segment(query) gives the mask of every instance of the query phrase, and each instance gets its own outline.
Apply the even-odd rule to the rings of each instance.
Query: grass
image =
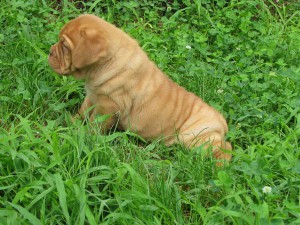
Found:
[[[0,224],[165,224],[300,224],[300,98],[299,94],[300,52],[300,5],[297,0],[283,1],[260,0],[244,1],[191,1],[100,1],[10,1],[2,0],[0,14],[1,29],[0,36]],[[230,130],[228,137],[234,146],[233,161],[225,168],[216,168],[213,159],[203,157],[199,149],[188,150],[178,146],[165,147],[161,142],[145,143],[131,132],[115,132],[105,136],[92,132],[95,128],[81,122],[71,123],[70,116],[76,112],[84,97],[83,83],[70,78],[56,76],[47,65],[47,56],[50,46],[57,41],[57,34],[64,23],[84,12],[93,13],[117,25],[137,39],[153,61],[176,82],[198,95],[222,112],[229,123]],[[271,193],[263,193],[262,188],[266,186],[272,187]]]

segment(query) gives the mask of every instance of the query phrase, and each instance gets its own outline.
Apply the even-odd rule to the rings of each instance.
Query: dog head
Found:
[[[57,73],[63,75],[68,75],[73,74],[76,78],[76,74],[85,74],[80,72],[95,64],[100,63],[107,55],[107,35],[102,23],[105,23],[101,19],[95,16],[91,15],[82,15],[73,20],[72,20],[63,27],[59,35],[59,41],[55,45],[51,46],[48,61],[53,70]],[[86,78],[77,76],[77,78]]]

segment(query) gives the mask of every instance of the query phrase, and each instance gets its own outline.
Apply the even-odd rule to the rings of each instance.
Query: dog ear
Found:
[[[77,44],[73,50],[72,53],[72,63],[74,67],[78,69],[83,68],[92,64],[96,62],[103,57],[105,57],[106,53],[106,49],[107,49],[105,40],[97,30],[87,29],[81,29],[80,32],[80,38]]]

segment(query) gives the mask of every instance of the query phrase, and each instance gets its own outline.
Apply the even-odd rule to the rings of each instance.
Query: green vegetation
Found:
[[[209,0],[133,1],[99,0],[95,1],[1,0],[0,19],[0,224],[14,225],[19,224],[79,224],[204,224],[208,225],[225,224],[279,224],[300,224],[300,28],[300,4],[298,0],[277,1],[269,0]],[[161,142],[145,143],[130,132],[115,132],[105,136],[92,132],[92,127],[79,121],[74,124],[70,122],[70,116],[76,112],[85,95],[82,82],[54,74],[48,66],[47,57],[50,46],[56,42],[60,28],[67,22],[82,13],[93,13],[115,24],[138,40],[153,61],[175,81],[200,96],[223,113],[229,122],[230,130],[228,137],[234,146],[233,161],[225,168],[216,168],[213,159],[203,157],[199,149],[188,150],[179,146],[165,147]],[[263,193],[264,186],[272,187],[271,193]]]

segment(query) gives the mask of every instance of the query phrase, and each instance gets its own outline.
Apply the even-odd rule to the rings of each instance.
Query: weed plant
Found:
[[[124,1],[108,0],[84,1],[58,1],[42,0],[36,1],[0,0],[0,224],[10,225],[23,224],[43,225],[60,224],[78,225],[89,224],[203,224],[207,225],[226,224],[273,224],[300,224],[300,153],[299,149],[300,129],[300,3],[296,0],[219,0]],[[233,159],[231,163],[222,168],[216,168],[214,159],[203,157],[201,149],[188,150],[178,146],[165,147],[159,140],[148,144],[131,132],[112,132],[108,135],[100,135],[95,128],[84,122],[70,123],[70,116],[76,112],[85,95],[83,83],[70,77],[62,77],[53,73],[46,62],[50,46],[56,42],[59,31],[64,24],[82,13],[93,13],[118,26],[137,40],[153,61],[176,82],[199,96],[222,112],[229,123],[230,131],[227,137],[234,145]]]

